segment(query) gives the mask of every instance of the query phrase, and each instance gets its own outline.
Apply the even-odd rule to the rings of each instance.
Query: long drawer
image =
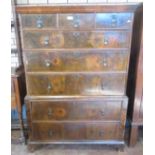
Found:
[[[67,120],[71,121],[84,120],[90,120],[88,121],[95,120],[99,121],[104,120],[113,120],[120,121],[121,110],[123,102],[122,100],[106,100],[108,101],[103,100],[81,101],[54,101],[50,100],[52,101],[42,101],[36,102],[34,101],[31,106],[32,107],[31,112],[33,122],[36,121],[44,121]]]
[[[108,122],[100,123],[62,123],[59,122],[55,123],[33,123],[32,126],[32,138],[31,140],[43,141],[60,140],[81,140],[79,141],[86,140],[119,140],[122,138],[120,135],[120,133],[124,132],[120,129],[120,125],[121,124],[112,122],[113,123]]]
[[[76,74],[64,73],[55,74],[28,74],[27,77],[27,81],[28,95],[37,96],[59,95],[57,96],[66,95],[124,95],[125,91],[126,78],[126,74],[122,73],[117,74],[115,73],[106,74],[102,73],[80,73]]]
[[[116,51],[118,50],[110,51],[102,51],[100,50],[90,51],[86,50],[88,51],[68,51],[70,52],[63,51],[47,52],[40,51],[42,52],[25,52],[24,55],[26,70],[31,72],[36,71],[64,71],[127,71],[127,67],[128,63],[129,55],[128,51],[120,51],[122,50]]]
[[[82,31],[71,31],[73,32],[67,31],[50,31],[44,30],[46,31],[39,31],[36,30],[32,31],[23,31],[23,48],[28,49],[40,49],[61,48],[76,48],[74,49],[81,48],[128,48],[130,45],[130,35],[131,35],[130,31]]]

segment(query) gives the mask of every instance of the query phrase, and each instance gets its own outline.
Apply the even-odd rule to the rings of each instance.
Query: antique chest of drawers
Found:
[[[134,14],[138,6],[136,5],[107,5],[103,6],[33,6],[25,7],[18,6],[16,9],[19,14],[21,30],[21,36],[26,75],[27,93],[26,101],[27,103],[27,112],[29,131],[29,146],[36,144],[72,144],[70,143],[79,144],[107,144],[124,145],[124,136],[126,115],[128,100],[126,96],[126,85],[128,73],[128,69],[134,17]]]

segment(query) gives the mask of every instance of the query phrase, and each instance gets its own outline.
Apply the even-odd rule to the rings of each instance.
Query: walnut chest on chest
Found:
[[[27,95],[26,99],[27,105],[27,112],[29,132],[29,145],[36,144],[51,144],[55,143],[72,144],[70,143],[79,144],[83,143],[88,144],[113,144],[124,145],[124,133],[128,100],[126,96],[126,85],[128,73],[128,66],[129,62],[132,33],[134,17],[134,12],[138,6],[134,5],[106,5],[104,6],[44,6],[18,7],[16,9],[20,16],[21,35],[26,77],[27,91]]]

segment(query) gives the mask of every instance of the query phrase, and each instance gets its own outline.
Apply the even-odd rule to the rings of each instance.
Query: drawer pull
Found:
[[[53,114],[53,110],[51,109],[52,108],[48,109],[48,116],[51,116]]]
[[[47,88],[49,94],[52,88],[52,85],[50,84],[48,84]]]
[[[104,45],[108,45],[108,40],[106,39],[104,39]]]
[[[112,22],[111,20],[112,24],[113,27],[117,25],[117,20],[115,15],[113,16],[112,17]]]
[[[48,135],[49,137],[53,136],[53,131],[51,130],[48,131]]]
[[[104,110],[100,110],[101,117],[102,116],[106,115],[105,114]]]
[[[72,25],[76,28],[78,28],[80,25],[80,23],[78,19],[77,18],[74,22],[74,25]]]
[[[127,23],[131,23],[131,20],[129,19],[128,18]]]
[[[107,65],[107,60],[105,59],[103,59],[103,65],[105,68],[108,64]]]
[[[78,28],[79,27],[79,23],[75,23],[74,26],[74,28]]]
[[[50,83],[48,86],[48,89],[52,89],[52,87]]]
[[[49,37],[45,37],[44,40],[44,45],[48,45],[49,43]]]
[[[42,28],[43,26],[43,22],[41,18],[42,17],[38,17],[37,22],[36,21],[37,28]]]
[[[103,62],[103,66],[106,67],[107,66],[107,62]]]
[[[101,83],[101,90],[105,90],[106,88],[106,84],[105,83]]]
[[[74,32],[73,35],[75,37],[77,37],[81,34],[78,32]]]
[[[104,134],[104,131],[99,131],[98,135],[101,136],[105,135]]]
[[[45,66],[48,67],[52,66],[51,65],[51,64],[49,60],[46,60],[45,62]]]

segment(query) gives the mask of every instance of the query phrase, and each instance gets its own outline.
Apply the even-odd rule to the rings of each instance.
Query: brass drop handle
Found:
[[[49,43],[49,37],[45,37],[44,40],[44,45],[48,45]]]
[[[104,136],[104,131],[102,130],[101,131],[100,130],[98,134],[100,135],[98,136]]]
[[[76,28],[78,28],[80,25],[80,23],[78,19],[77,18],[74,22],[74,25],[72,25]]]
[[[78,32],[74,32],[73,35],[75,37],[77,37],[81,34]]]
[[[74,23],[74,28],[78,28],[80,26],[79,23]]]
[[[105,83],[101,83],[101,89],[104,90],[105,90],[106,84]]]
[[[108,39],[104,39],[104,45],[108,45],[109,41],[108,43]]]
[[[51,83],[49,84],[48,85],[47,87],[48,93],[50,92],[52,88],[52,84]]]
[[[105,111],[104,110],[100,110],[101,117],[102,116],[106,115],[105,114]]]
[[[48,89],[51,89],[52,87],[50,83],[48,86]]]
[[[72,25],[76,28],[78,28],[80,25],[80,19],[79,15],[75,15],[74,18],[73,24],[75,25]]]
[[[53,136],[53,131],[50,129],[48,132],[48,136],[51,137]]]
[[[53,112],[53,111],[50,107],[48,110],[48,116],[52,116]]]
[[[36,24],[37,28],[42,28],[43,26],[43,22],[41,18],[42,17],[38,17]]]
[[[103,66],[106,67],[108,66],[107,60],[105,59],[103,59]]]
[[[51,62],[49,60],[45,60],[45,65],[46,67],[50,67],[51,66]]]
[[[107,65],[107,62],[103,62],[104,67],[108,66]]]
[[[117,22],[117,19],[115,15],[113,17],[112,15],[112,19],[111,22],[113,27],[116,26]]]
[[[127,23],[131,23],[131,20],[129,19],[128,18]]]

